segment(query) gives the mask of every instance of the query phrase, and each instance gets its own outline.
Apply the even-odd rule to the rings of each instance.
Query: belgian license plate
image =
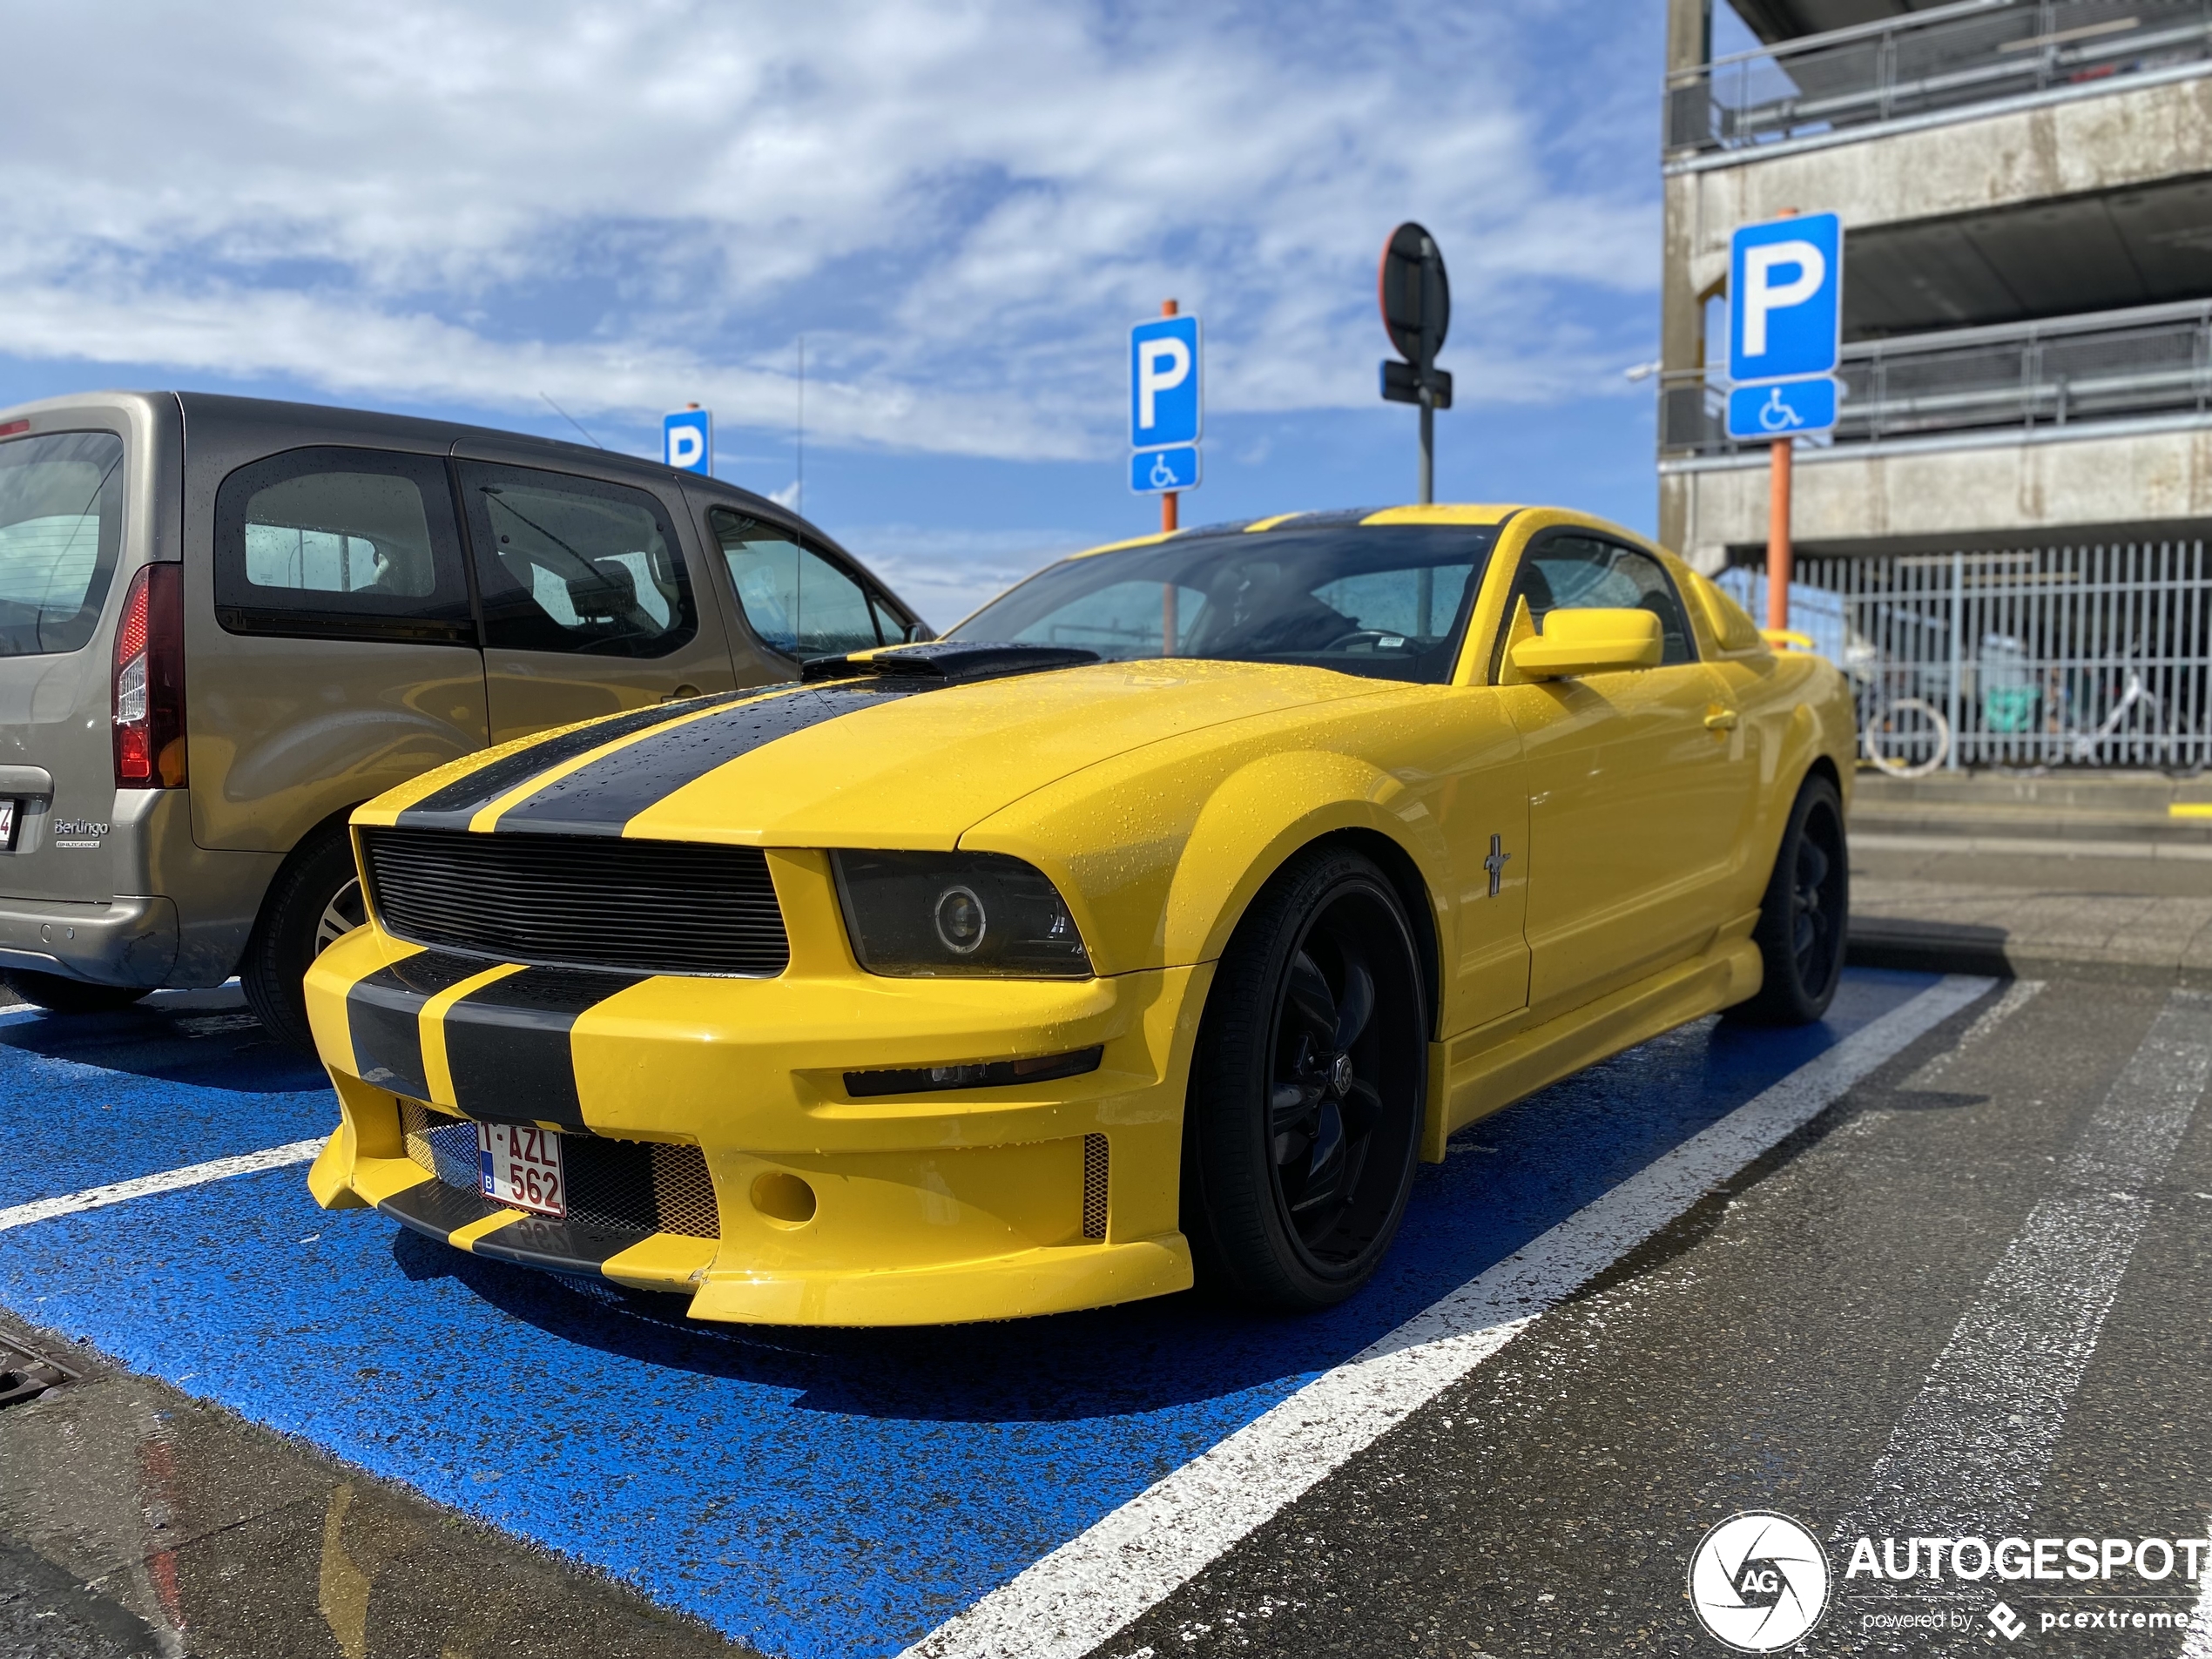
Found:
[[[552,1217],[566,1217],[566,1190],[559,1134],[534,1126],[498,1123],[478,1123],[481,1190],[494,1203]]]

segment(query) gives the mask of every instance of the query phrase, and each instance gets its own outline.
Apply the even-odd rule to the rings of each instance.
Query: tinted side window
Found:
[[[89,642],[99,616],[117,560],[121,527],[125,448],[122,439],[106,431],[43,435],[0,443],[0,657],[76,651]]]
[[[879,632],[867,594],[855,579],[822,556],[800,544],[787,529],[725,509],[715,509],[709,517],[752,632],[772,649],[797,658],[833,655],[900,641],[902,631]]]
[[[1563,534],[1542,538],[1525,558],[1515,592],[1528,600],[1531,614],[1541,631],[1545,616],[1553,609],[1645,609],[1659,616],[1663,642],[1662,664],[1679,664],[1696,660],[1686,614],[1671,581],[1659,561],[1641,550],[1589,536]]]
[[[625,486],[543,470],[464,462],[460,467],[488,647],[648,658],[666,655],[690,641],[698,631],[694,600],[670,519],[653,496]]]
[[[475,644],[476,633],[454,525],[447,473],[438,458],[334,447],[290,451],[241,468],[225,479],[216,496],[215,584],[219,622],[229,631]]]

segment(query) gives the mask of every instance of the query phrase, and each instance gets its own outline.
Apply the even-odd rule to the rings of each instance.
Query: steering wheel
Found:
[[[1321,649],[1325,653],[1351,649],[1359,644],[1379,644],[1385,638],[1404,639],[1405,636],[1393,631],[1369,629],[1357,629],[1346,632],[1332,640]]]

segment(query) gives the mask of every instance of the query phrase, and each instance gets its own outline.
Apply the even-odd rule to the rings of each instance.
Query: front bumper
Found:
[[[489,966],[398,944],[368,927],[326,951],[307,978],[308,1014],[340,1096],[343,1120],[309,1177],[326,1207],[371,1204],[409,1226],[474,1252],[689,1295],[698,1318],[809,1325],[907,1325],[1008,1318],[1107,1305],[1187,1288],[1192,1271],[1177,1214],[1183,1098],[1209,966],[1074,981],[886,979],[799,955],[779,979],[620,978]],[[591,1139],[568,1143],[612,1168],[658,1145],[656,1170],[703,1163],[715,1219],[686,1233],[651,1225],[651,1199],[624,1225],[542,1220],[489,1204],[455,1168],[442,1180],[425,1155],[421,1126],[471,1118],[534,1122]],[[1000,1087],[854,1098],[844,1074],[1060,1054],[1096,1047],[1102,1063],[1082,1076]],[[794,1219],[792,1180],[812,1195],[812,1215]]]

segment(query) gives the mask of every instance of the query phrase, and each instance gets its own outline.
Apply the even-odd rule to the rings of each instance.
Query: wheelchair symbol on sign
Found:
[[[1150,482],[1156,488],[1171,488],[1177,482],[1176,473],[1167,462],[1164,455],[1156,455],[1150,476]]]
[[[1770,388],[1769,399],[1758,410],[1757,418],[1762,429],[1768,431],[1780,431],[1804,425],[1803,417],[1796,408],[1783,400],[1779,386]]]

